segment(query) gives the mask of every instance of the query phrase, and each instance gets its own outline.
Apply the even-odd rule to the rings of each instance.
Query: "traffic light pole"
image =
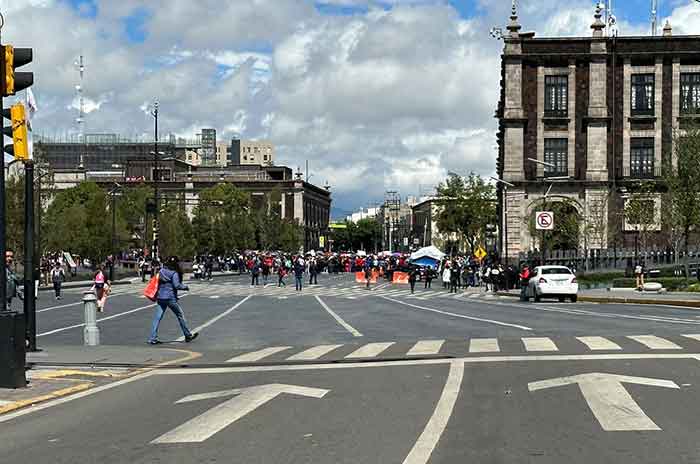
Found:
[[[0,257],[3,261],[3,269],[0,273],[0,312],[5,312],[7,309],[7,295],[6,291],[7,287],[6,256],[6,212],[5,189],[5,161],[4,150],[0,150],[4,152],[0,158]],[[3,111],[3,96],[0,92],[0,111]],[[4,135],[0,135],[1,144],[4,148]],[[0,73],[4,80],[5,74],[5,69]],[[4,26],[4,17],[2,21]]]
[[[25,323],[28,345],[28,351],[37,351],[36,342],[36,306],[34,276],[34,164],[32,160],[25,160],[25,210],[24,239],[25,243],[24,250],[24,307]]]

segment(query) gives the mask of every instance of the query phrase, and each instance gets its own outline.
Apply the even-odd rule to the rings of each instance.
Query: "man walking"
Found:
[[[65,279],[65,275],[64,271],[58,262],[56,262],[53,269],[51,271],[51,278],[53,285],[55,293],[55,299],[60,301],[61,297],[61,289],[62,283]]]
[[[14,252],[11,250],[6,250],[6,288],[7,310],[10,310],[12,299],[17,296],[21,300],[23,300],[23,295],[19,288],[20,284],[20,280],[12,270],[11,267],[14,260]]]
[[[318,265],[315,258],[311,258],[309,262],[309,285],[318,285],[317,279],[318,269]]]
[[[182,284],[182,272],[179,263],[178,257],[172,256],[167,261],[164,269],[159,270],[159,285],[157,295],[157,301],[158,305],[152,321],[152,325],[148,343],[154,345],[163,343],[158,338],[158,328],[166,310],[171,309],[176,316],[181,329],[187,343],[191,342],[198,336],[198,332],[192,333],[188,327],[181,307],[178,302],[178,290],[189,291],[188,287]]]
[[[251,287],[260,285],[259,284],[259,280],[260,268],[259,260],[258,262],[257,257],[251,269]]]
[[[300,255],[297,259],[294,265],[294,269],[296,285],[296,291],[302,291],[303,287],[303,277],[305,264],[303,260]]]
[[[409,272],[408,279],[409,285],[410,283],[411,294],[414,294],[418,271],[416,267],[412,267]]]

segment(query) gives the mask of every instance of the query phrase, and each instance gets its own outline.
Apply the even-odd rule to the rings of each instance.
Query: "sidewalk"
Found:
[[[700,293],[686,292],[667,292],[663,293],[649,292],[640,292],[634,289],[592,289],[580,290],[578,294],[578,301],[588,302],[611,303],[647,304],[658,305],[681,306],[691,308],[700,308]],[[505,291],[498,292],[498,294],[511,297],[518,298],[520,294],[520,289]]]
[[[42,402],[70,395],[131,376],[156,367],[187,362],[200,356],[200,354],[189,350],[146,346],[92,346],[56,346],[42,346],[42,351],[34,353],[27,353],[27,378],[29,382],[27,388],[11,389],[0,388],[0,414],[35,405]]]

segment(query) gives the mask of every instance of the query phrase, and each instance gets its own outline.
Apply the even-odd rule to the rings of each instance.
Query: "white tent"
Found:
[[[410,260],[414,261],[424,257],[428,257],[438,261],[442,259],[445,255],[445,253],[441,252],[437,247],[433,246],[430,246],[419,249],[410,255]]]

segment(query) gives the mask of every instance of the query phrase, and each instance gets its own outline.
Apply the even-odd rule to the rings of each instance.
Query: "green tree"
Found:
[[[624,214],[626,222],[633,227],[636,232],[641,243],[641,248],[646,249],[651,238],[658,226],[655,215],[655,197],[656,188],[653,182],[640,182],[631,193],[625,204],[624,210]]]
[[[528,219],[528,225],[529,231],[532,237],[537,237],[540,241],[540,249],[546,252],[553,250],[567,250],[578,249],[580,241],[579,238],[585,232],[581,228],[582,221],[577,209],[573,200],[563,197],[559,197],[555,199],[540,200],[534,205],[533,212]],[[536,230],[536,223],[535,212],[541,210],[552,211],[554,216],[554,229],[550,231]],[[583,228],[585,231],[586,226],[584,223]]]
[[[24,185],[24,174],[13,175],[6,179],[5,191],[6,199],[6,216],[7,220],[6,227],[6,245],[8,249],[14,250],[18,258],[24,255],[24,220],[25,208]]]
[[[664,166],[664,180],[667,191],[664,197],[664,225],[673,238],[681,236],[687,253],[690,234],[694,226],[700,225],[700,208],[698,204],[700,197],[700,127],[694,125],[687,128],[682,136],[678,135],[674,137],[676,164],[667,161]]]
[[[255,218],[251,212],[250,194],[235,188],[232,184],[220,184],[200,192],[200,204],[194,209],[193,229],[198,252],[208,251],[219,254],[223,254],[235,249],[248,249],[256,247],[256,227]]]
[[[435,217],[438,229],[443,232],[456,234],[465,240],[472,254],[478,245],[484,242],[486,225],[497,223],[496,199],[495,188],[483,180],[479,175],[472,173],[466,178],[455,175],[450,175],[445,182],[439,184],[437,188],[438,203],[438,211]]]
[[[353,235],[352,238],[353,248],[370,251],[374,251],[374,245],[382,236],[382,226],[375,218],[365,218],[358,221],[356,225],[351,229],[350,229]]]
[[[188,258],[193,256],[196,252],[193,237],[193,228],[184,209],[175,203],[172,203],[166,206],[159,217],[160,233],[159,243],[161,255],[164,256],[176,255],[182,258]]]
[[[121,195],[117,202],[117,213],[128,235],[128,239],[137,238],[137,245],[144,247],[148,244],[147,237],[150,237],[151,227],[146,220],[147,215],[146,210],[146,205],[148,200],[154,198],[154,192],[152,188],[144,185],[140,185],[136,187],[127,187],[122,189]],[[123,239],[119,243],[125,243]]]
[[[94,182],[82,182],[75,187],[59,192],[47,210],[45,221],[47,232],[47,245],[50,250],[57,251],[65,250],[91,259],[96,262],[105,258],[111,251],[111,223],[108,205],[109,201],[107,193]]]

